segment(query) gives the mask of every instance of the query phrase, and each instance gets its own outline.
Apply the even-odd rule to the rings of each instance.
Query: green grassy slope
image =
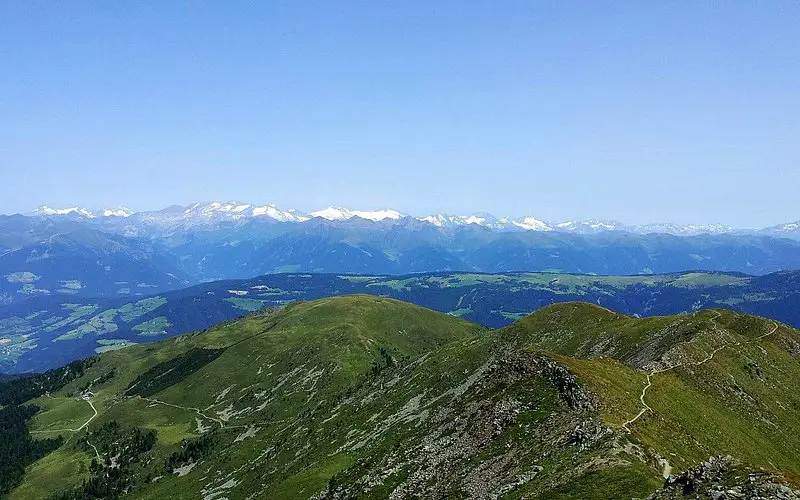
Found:
[[[40,437],[65,436],[64,446],[30,466],[23,483],[11,493],[11,498],[46,498],[86,483],[95,493],[110,484],[138,498],[389,498],[620,498],[645,497],[663,484],[663,473],[692,467],[711,456],[729,454],[748,466],[775,471],[797,481],[800,465],[800,400],[790,384],[800,376],[800,334],[769,320],[718,311],[704,311],[691,315],[635,319],[587,304],[571,303],[548,307],[503,330],[491,332],[464,320],[397,301],[369,296],[350,296],[294,304],[220,324],[204,332],[103,353],[77,381],[33,401],[44,409],[31,420],[31,432]]]
[[[71,397],[75,391],[114,369],[115,376],[99,386],[93,386],[92,402],[100,414],[86,427],[90,430],[113,420],[124,426],[155,430],[158,437],[152,460],[161,461],[180,448],[181,439],[196,439],[204,432],[214,432],[221,443],[241,443],[224,459],[227,474],[289,437],[298,425],[343,397],[356,385],[391,362],[400,364],[450,342],[480,334],[481,326],[400,302],[368,296],[357,296],[290,305],[275,314],[257,314],[236,322],[224,323],[203,333],[106,353],[80,378],[56,394],[41,397],[36,402],[46,409],[31,422],[32,433],[42,437],[64,434],[74,437],[72,444],[86,431],[73,432],[94,413],[88,403]],[[173,385],[153,395],[130,396],[137,388],[128,389],[138,376],[160,364],[195,349],[224,349],[219,357],[182,378],[175,376]],[[17,489],[18,497],[45,496],[59,489],[60,481],[43,481],[49,470],[56,476],[63,468],[62,460],[35,464],[30,480]],[[179,494],[167,478],[145,488],[145,495]],[[274,480],[278,484],[309,464],[298,462],[284,472],[276,473]],[[296,450],[288,447],[270,458],[292,463]],[[73,446],[71,450],[79,460],[90,460],[91,452]],[[196,497],[201,487],[184,489],[187,497]],[[324,487],[330,474],[313,483],[318,490]],[[351,461],[345,454],[336,461],[341,468]]]
[[[605,421],[622,432],[630,431],[631,436],[663,458],[662,466],[680,471],[713,455],[731,455],[755,467],[780,472],[796,480],[800,477],[800,396],[792,387],[800,374],[800,336],[797,331],[773,321],[732,312],[708,310],[688,315],[639,319],[631,318],[587,304],[573,303],[551,306],[500,332],[517,343],[551,352],[585,382],[588,388],[603,401],[601,412]]]

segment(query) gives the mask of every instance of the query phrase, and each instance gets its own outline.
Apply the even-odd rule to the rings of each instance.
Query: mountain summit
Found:
[[[41,206],[34,211],[32,215],[45,216],[73,216],[89,218],[96,218],[98,214],[93,211],[79,206],[57,209],[46,206]]]
[[[339,207],[329,207],[324,209],[309,213],[312,217],[319,217],[331,221],[336,221],[347,220],[356,217],[373,221],[396,220],[405,216],[397,211],[389,209],[374,211],[363,211],[351,210]]]

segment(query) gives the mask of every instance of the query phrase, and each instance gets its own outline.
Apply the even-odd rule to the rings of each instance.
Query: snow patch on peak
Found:
[[[476,215],[472,215],[468,216],[462,216],[461,219],[464,224],[468,224],[485,225],[487,219],[485,217],[481,217]]]
[[[512,221],[512,224],[517,227],[527,230],[534,231],[551,231],[554,229],[546,223],[531,216],[523,218],[519,220]]]
[[[682,236],[686,236],[704,234],[723,234],[733,232],[733,227],[721,224],[692,224],[682,225],[671,223],[657,223],[637,226],[635,231],[642,234],[653,233],[662,233]]]
[[[229,211],[236,213],[241,213],[251,207],[251,205],[247,204],[239,204],[241,205],[236,205],[226,209]]]
[[[314,217],[319,217],[331,221],[335,221],[348,220],[357,217],[364,219],[371,220],[376,222],[386,220],[396,220],[405,216],[396,210],[387,209],[375,211],[363,211],[351,210],[339,207],[329,207],[324,209],[312,212],[310,215]]]
[[[186,207],[183,212],[183,216],[188,219],[209,220],[237,220],[260,217],[273,219],[280,222],[302,222],[309,219],[308,216],[292,209],[284,210],[273,204],[257,205],[232,201],[223,203],[214,201],[207,203],[195,203]]]
[[[251,211],[251,215],[254,217],[267,217],[282,222],[302,222],[311,218],[306,215],[297,213],[294,209],[284,210],[280,209],[273,204],[261,206],[254,206]]]
[[[512,229],[534,230],[541,231],[551,231],[552,229],[548,224],[533,217],[525,217],[521,219],[514,219],[507,217],[497,218],[491,214],[483,213],[477,213],[475,214],[454,216],[443,214],[430,215],[417,218],[417,220],[429,223],[438,227],[466,225],[476,225],[488,228],[501,230]]]
[[[349,210],[342,208],[333,207],[329,207],[324,209],[316,211],[311,212],[310,216],[322,218],[331,221],[342,220],[346,220],[352,218],[354,215]]]
[[[227,213],[239,214],[250,208],[251,205],[237,202],[229,202],[225,203],[215,202],[211,202],[205,210],[205,212],[210,213],[218,212]]]
[[[448,221],[447,217],[442,215],[430,215],[423,217],[418,217],[417,220],[429,223],[434,225],[438,227],[442,227],[446,225]]]
[[[780,225],[775,227],[774,230],[779,232],[796,231],[800,228],[800,221],[796,221],[798,222],[793,222]]]
[[[475,215],[461,216],[457,216],[442,214],[436,214],[416,218],[420,221],[429,223],[438,227],[472,224],[483,225],[487,218]]]
[[[55,216],[76,215],[88,218],[96,218],[96,214],[90,210],[82,207],[73,207],[60,209],[56,209],[45,206],[41,206],[34,212],[38,215],[49,216]]]
[[[442,214],[429,215],[424,217],[418,217],[417,220],[429,223],[438,227],[468,225],[475,225],[493,228],[504,228],[510,220],[506,218],[498,219],[491,215],[480,213],[482,214],[461,215],[457,216]]]
[[[122,207],[116,208],[107,208],[103,210],[103,217],[130,217],[134,212],[128,208]]]
[[[351,212],[354,216],[374,221],[380,221],[389,219],[392,220],[397,220],[405,216],[396,210],[388,209],[383,210],[373,211],[353,211]]]
[[[184,212],[184,213],[188,214],[190,213],[196,209],[201,206],[201,203],[194,203],[193,205],[187,206]]]
[[[610,220],[601,220],[589,219],[591,220],[575,221],[567,221],[559,223],[554,226],[556,230],[562,231],[579,233],[583,234],[607,231],[623,231],[627,228],[622,224],[618,222]]]
[[[214,201],[207,203],[195,203],[186,207],[183,213],[188,217],[207,218],[228,217],[238,218],[244,216],[246,211],[253,205],[236,202],[220,202]]]

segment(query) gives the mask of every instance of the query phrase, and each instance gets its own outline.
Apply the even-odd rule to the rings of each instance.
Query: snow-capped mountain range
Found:
[[[227,220],[231,221],[254,219],[262,219],[288,223],[301,223],[317,219],[322,219],[333,222],[360,219],[376,222],[387,222],[398,221],[408,218],[442,228],[473,225],[501,231],[533,231],[590,234],[613,231],[641,234],[660,233],[684,236],[703,234],[722,234],[748,232],[793,237],[800,235],[800,221],[754,231],[739,230],[727,225],[717,224],[693,224],[685,225],[666,223],[639,225],[628,225],[612,220],[586,220],[549,223],[532,216],[499,218],[487,213],[477,213],[465,215],[435,214],[420,216],[410,216],[391,209],[386,209],[371,211],[355,210],[339,207],[330,207],[305,213],[292,209],[282,209],[273,204],[262,205],[236,202],[199,202],[186,206],[173,206],[157,211],[136,212],[123,207],[93,210],[78,206],[58,209],[44,206],[27,215],[43,217],[73,217],[83,219],[140,221],[152,224],[199,224]]]
[[[356,211],[338,207],[329,207],[324,209],[309,213],[311,217],[318,217],[332,221],[347,220],[356,217],[372,221],[395,220],[405,217],[402,213],[389,209],[374,211]]]

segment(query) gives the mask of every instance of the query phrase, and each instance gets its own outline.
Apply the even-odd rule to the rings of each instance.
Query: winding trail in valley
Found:
[[[77,429],[74,430],[74,432],[78,432],[85,428],[94,418],[98,416],[98,412],[91,400],[86,400],[86,401],[90,406],[92,409],[94,413],[86,422]]]
[[[41,433],[64,432],[78,432],[82,430],[86,427],[97,417],[99,413],[94,405],[91,400],[86,399],[85,401],[89,404],[93,411],[93,415],[84,423],[76,429],[67,428],[63,429],[53,429],[35,430],[29,432],[33,433]],[[58,399],[54,398],[48,394],[51,399]]]
[[[203,413],[197,408],[181,406],[169,403],[154,398],[140,397],[144,400],[152,404],[158,404],[188,411],[195,413],[199,416],[205,419],[210,420],[217,423],[221,427],[219,428],[224,428],[225,426],[222,420],[216,418],[210,417]]]
[[[715,349],[705,358],[698,362],[686,362],[678,364],[661,369],[654,369],[647,374],[646,383],[642,390],[640,397],[642,408],[633,418],[625,422],[622,426],[629,434],[631,431],[629,426],[634,423],[646,413],[654,410],[646,403],[645,399],[647,392],[652,386],[652,379],[654,375],[672,370],[684,366],[699,366],[704,364],[713,359],[716,354],[722,350],[730,347],[742,345],[742,342],[738,341],[730,344],[726,344]],[[772,321],[774,326],[770,331],[750,341],[743,343],[746,344],[755,343],[776,332],[779,327],[778,322]],[[716,316],[712,318],[716,326],[716,319],[720,318],[721,313],[715,310]]]
[[[86,442],[94,449],[98,462],[102,463],[102,459],[96,446],[90,442],[89,442],[87,438]]]

